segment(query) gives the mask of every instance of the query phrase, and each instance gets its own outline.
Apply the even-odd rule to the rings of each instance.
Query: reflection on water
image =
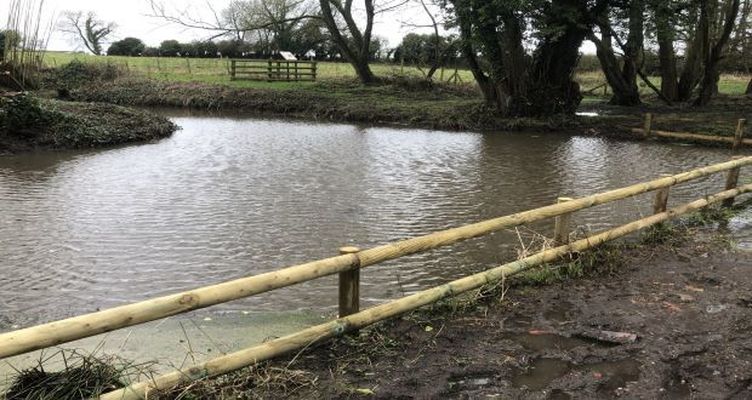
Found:
[[[0,328],[40,322],[270,270],[336,254],[336,248],[349,243],[362,248],[551,203],[558,196],[580,196],[729,158],[726,151],[652,143],[610,142],[599,138],[558,136],[553,134],[491,134],[442,132],[236,118],[180,116],[173,118],[184,130],[161,142],[99,151],[36,154],[0,158],[0,297]],[[361,291],[368,304],[392,298],[511,259],[517,238],[513,230],[370,268],[363,271]],[[336,301],[336,280],[332,277],[211,309],[222,311],[261,311],[332,308]],[[596,230],[650,212],[650,197],[642,197],[576,214],[574,222]],[[689,196],[712,192],[722,186],[722,176],[672,189],[672,201],[687,200]],[[548,234],[552,222],[531,227]]]

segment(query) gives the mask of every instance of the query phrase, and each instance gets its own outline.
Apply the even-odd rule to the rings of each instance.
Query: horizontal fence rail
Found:
[[[700,134],[696,133],[678,132],[673,132],[653,129],[652,126],[654,119],[654,115],[650,113],[646,113],[644,117],[643,128],[632,128],[631,132],[640,136],[646,139],[653,137],[661,137],[663,138],[715,143],[730,144],[734,151],[744,145],[752,145],[752,139],[744,138],[746,130],[746,119],[738,119],[734,133],[734,136],[724,136]]]
[[[176,385],[223,374],[296,350],[304,348],[313,344],[405,313],[448,297],[454,296],[492,284],[526,270],[547,262],[553,262],[570,253],[581,252],[645,228],[664,222],[674,217],[698,210],[752,191],[752,183],[741,187],[721,192],[651,216],[606,231],[568,244],[560,246],[472,275],[355,313],[348,316],[308,328],[292,334],[210,360],[190,368],[176,371],[108,393],[100,397],[101,400],[133,400],[147,398],[149,391],[170,388]]]
[[[725,171],[737,172],[740,167],[752,164],[752,156],[733,160],[577,199],[568,199],[562,202],[468,225],[399,241],[368,249],[293,266],[266,273],[234,280],[74,317],[27,328],[0,334],[0,359],[56,345],[214,305],[244,298],[326,276],[366,267],[397,258],[437,248],[502,230],[571,213],[577,211],[675,185]]]
[[[317,73],[317,65],[316,61],[278,60],[252,60],[234,59],[230,61],[230,72],[231,80],[251,80],[274,81],[315,81]]]

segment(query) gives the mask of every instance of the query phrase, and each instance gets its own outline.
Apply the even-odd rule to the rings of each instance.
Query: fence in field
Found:
[[[317,72],[317,63],[314,61],[271,60],[248,60],[234,59],[230,61],[230,70],[231,80],[239,80],[243,79],[250,80],[283,81],[315,81]]]
[[[653,129],[654,114],[649,113],[644,114],[644,122],[642,128],[631,128],[632,132],[641,136],[646,139],[653,137],[658,137],[672,139],[686,140],[700,142],[705,142],[721,144],[730,144],[733,152],[745,145],[752,145],[752,139],[744,139],[746,124],[746,119],[741,119],[737,120],[734,136],[727,136],[707,135],[694,133],[680,132],[672,132]]]
[[[738,185],[740,168],[752,164],[752,156],[736,157],[732,160],[581,198],[561,198],[554,204],[362,250],[354,247],[340,248],[340,255],[289,267],[270,272],[191,290],[6,333],[0,335],[0,359],[155,320],[251,296],[335,274],[339,274],[339,318],[251,347],[227,354],[189,368],[162,375],[101,396],[104,400],[145,398],[151,390],[169,388],[177,384],[223,374],[372,324],[413,310],[451,296],[455,296],[507,278],[522,271],[601,244],[713,204],[732,205],[735,197],[752,191],[752,184]],[[501,230],[553,218],[555,247],[503,265],[361,311],[359,297],[360,269],[390,260],[490,234]],[[651,192],[656,191],[652,215],[580,240],[570,241],[569,222],[573,212]],[[668,204],[670,187],[722,172],[726,173],[725,189],[721,192],[669,209]]]

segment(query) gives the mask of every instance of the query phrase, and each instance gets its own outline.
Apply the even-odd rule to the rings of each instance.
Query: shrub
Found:
[[[77,60],[71,62],[51,71],[45,79],[45,87],[57,90],[60,97],[66,98],[70,90],[74,89],[93,82],[105,82],[112,81],[123,74],[122,69],[117,65],[106,63],[88,63]]]
[[[0,97],[0,132],[15,136],[24,136],[33,134],[35,128],[49,124],[53,118],[53,115],[43,109],[36,98],[27,94],[21,94],[10,97]]]

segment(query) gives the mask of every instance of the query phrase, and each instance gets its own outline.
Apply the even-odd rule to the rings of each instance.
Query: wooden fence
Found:
[[[740,168],[752,164],[752,157],[736,157],[729,161],[577,199],[562,198],[555,204],[387,244],[364,250],[352,247],[342,248],[338,256],[289,267],[266,273],[53,322],[0,334],[0,359],[193,310],[250,296],[334,274],[340,277],[339,318],[268,342],[219,357],[193,367],[159,376],[101,396],[104,400],[145,398],[151,390],[168,388],[180,383],[223,374],[309,345],[401,314],[450,296],[454,296],[506,278],[527,269],[552,261],[573,252],[579,252],[684,214],[718,203],[730,206],[736,196],[752,191],[752,184],[737,186]],[[385,261],[437,248],[505,229],[555,217],[555,236],[558,247],[470,276],[362,311],[359,306],[359,269]],[[572,212],[650,192],[657,191],[653,206],[653,215],[574,242],[569,242],[569,220]],[[670,187],[712,175],[721,172],[728,173],[723,191],[671,209],[667,208]]]
[[[317,73],[317,61],[264,60],[232,59],[230,65],[230,70],[231,80],[250,80],[273,81],[315,81]]]
[[[672,132],[653,129],[654,114],[647,112],[644,116],[643,128],[631,128],[632,132],[637,134],[646,139],[653,137],[657,137],[702,142],[720,143],[730,144],[734,152],[743,145],[752,145],[752,139],[744,139],[746,128],[746,119],[741,119],[737,120],[734,136],[729,136],[707,135],[694,133],[680,132]]]

